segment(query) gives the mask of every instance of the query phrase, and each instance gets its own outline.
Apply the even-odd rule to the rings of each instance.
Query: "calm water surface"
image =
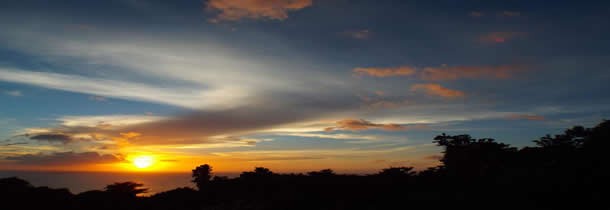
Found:
[[[26,180],[35,186],[47,186],[53,188],[67,188],[73,193],[78,193],[90,190],[103,190],[106,185],[116,182],[132,181],[144,184],[144,187],[149,188],[150,192],[147,194],[152,194],[181,187],[195,187],[190,182],[191,178],[189,173],[119,173],[97,172],[46,172],[12,171],[0,171],[0,178],[10,177],[15,176]],[[230,176],[233,174],[220,174],[219,175]]]

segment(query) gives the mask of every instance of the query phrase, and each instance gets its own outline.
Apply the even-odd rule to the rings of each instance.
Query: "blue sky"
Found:
[[[602,1],[418,1],[278,0],[268,1],[246,0],[168,1],[139,0],[75,1],[8,1],[0,3],[0,86],[0,136],[3,140],[0,155],[1,169],[34,169],[65,170],[76,167],[81,170],[119,170],[137,155],[153,155],[160,164],[155,170],[184,170],[203,162],[210,162],[222,171],[240,170],[260,165],[295,171],[334,168],[345,171],[370,171],[389,166],[412,165],[421,168],[435,165],[440,149],[430,144],[434,136],[443,133],[491,137],[515,146],[531,146],[534,139],[576,125],[593,126],[610,114],[608,94],[610,75],[609,4]]]

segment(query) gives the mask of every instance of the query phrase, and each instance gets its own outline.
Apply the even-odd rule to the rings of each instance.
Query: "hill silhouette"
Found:
[[[610,121],[604,121],[592,128],[574,127],[554,136],[548,135],[534,141],[537,146],[518,149],[489,138],[476,139],[468,135],[438,135],[432,141],[444,149],[441,165],[417,172],[410,167],[398,167],[386,168],[375,174],[365,175],[353,175],[337,174],[331,168],[302,174],[278,174],[265,167],[257,167],[253,171],[243,172],[239,177],[231,178],[214,175],[212,166],[205,164],[196,167],[192,172],[193,181],[198,189],[179,188],[145,197],[136,196],[147,191],[140,183],[128,182],[110,184],[103,190],[94,190],[72,195],[67,189],[51,189],[47,187],[34,187],[26,181],[15,177],[0,179],[0,209],[84,209],[97,210],[172,209],[179,210],[212,209],[321,209],[459,209],[555,209],[569,207],[583,209],[606,206],[602,202],[608,195],[609,164],[607,155],[610,136]]]

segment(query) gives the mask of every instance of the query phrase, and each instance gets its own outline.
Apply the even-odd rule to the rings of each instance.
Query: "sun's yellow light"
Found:
[[[151,156],[141,155],[143,156],[138,156],[133,158],[133,165],[137,168],[143,169],[152,166],[154,162],[154,158]]]

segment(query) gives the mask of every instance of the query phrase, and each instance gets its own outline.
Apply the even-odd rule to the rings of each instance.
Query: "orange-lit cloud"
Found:
[[[125,138],[134,138],[140,136],[141,136],[141,134],[136,132],[128,132],[126,133],[120,133],[121,136]]]
[[[211,19],[212,22],[229,21],[236,21],[244,18],[255,19],[267,18],[274,20],[283,20],[288,18],[288,12],[291,11],[303,9],[312,5],[312,0],[208,0],[205,7],[208,10],[220,12],[215,18]]]
[[[478,38],[480,42],[484,43],[488,43],[495,44],[504,43],[515,39],[524,37],[527,34],[523,32],[491,32],[481,36]]]
[[[407,127],[397,124],[382,124],[372,123],[372,122],[361,119],[346,119],[344,120],[338,121],[336,122],[336,126],[325,128],[325,131],[342,130],[358,131],[362,130],[375,129],[380,129],[388,131],[396,131],[405,130],[408,128]]]
[[[368,68],[359,67],[353,69],[353,73],[360,76],[364,75],[374,77],[399,77],[416,76],[420,79],[430,81],[442,81],[464,79],[506,79],[512,77],[517,72],[522,71],[524,67],[517,65],[482,66],[448,66],[444,65],[439,67],[426,67],[419,69],[415,67],[411,66],[387,67],[366,67]]]
[[[364,68],[362,67],[354,68],[353,71],[356,75],[363,75],[375,77],[383,77],[404,76],[410,76],[416,73],[416,69],[414,67],[406,66],[402,66],[400,67],[386,68],[374,67],[370,67]]]
[[[544,121],[546,117],[538,115],[522,114],[513,114],[506,117],[509,119],[514,120],[522,120],[539,121]]]
[[[428,84],[416,84],[411,86],[411,91],[419,92],[423,92],[429,95],[438,96],[445,98],[453,98],[462,97],[466,94],[464,92],[447,88],[444,87],[439,84],[430,83]]]
[[[445,66],[439,67],[427,67],[423,69],[420,73],[420,77],[425,80],[434,81],[442,81],[464,79],[505,79],[509,78],[516,72],[521,70],[521,68],[516,66],[502,65],[504,66],[461,66],[449,67]]]

